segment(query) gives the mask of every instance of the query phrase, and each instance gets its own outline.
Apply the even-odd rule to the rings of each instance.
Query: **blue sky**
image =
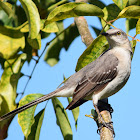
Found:
[[[114,127],[116,135],[115,140],[122,140],[126,139],[128,140],[135,139],[139,139],[139,124],[140,126],[139,118],[140,114],[139,109],[139,105],[140,101],[139,100],[140,96],[139,92],[140,92],[139,86],[140,82],[139,83],[140,75],[140,66],[139,62],[140,58],[140,46],[139,48],[140,43],[137,43],[135,53],[132,62],[132,71],[129,80],[123,89],[113,96],[109,97],[109,102],[114,110],[112,117]],[[32,93],[39,93],[46,94],[56,89],[59,84],[63,81],[63,73],[67,78],[74,73],[76,65],[78,59],[82,53],[86,48],[86,47],[82,42],[80,37],[77,37],[71,45],[68,51],[62,50],[60,56],[60,60],[58,64],[53,67],[51,67],[43,61],[44,55],[41,59],[26,90],[25,95]],[[71,111],[67,111],[70,120],[73,133],[73,140],[83,140],[88,138],[96,140],[99,139],[99,135],[96,132],[97,128],[96,124],[92,119],[85,117],[85,114],[90,114],[90,112],[93,107],[92,102],[88,101],[80,107],[80,114],[78,120],[78,127],[76,132],[73,117]],[[56,119],[54,111],[52,104],[50,99],[46,108],[43,124],[41,130],[40,136],[40,140],[48,139],[55,140],[53,139],[62,140],[63,138],[59,128],[56,123]],[[24,139],[22,131],[17,121],[17,114],[9,128],[7,140],[15,139],[16,140],[22,140]],[[89,24],[99,28],[101,28],[100,22],[99,22],[98,18],[94,17],[86,17]],[[29,75],[34,65],[34,61],[33,60],[29,66],[26,62],[22,71],[22,72]],[[125,31],[125,19],[118,19],[114,24],[116,27],[121,29]],[[28,78],[24,77],[19,81],[18,88],[18,92],[22,92],[27,79]],[[42,47],[44,47],[46,43],[54,37],[54,34],[47,39],[42,40]],[[73,22],[73,18],[68,19],[64,23],[65,28]],[[65,107],[68,105],[67,98],[59,98]],[[38,111],[45,107],[45,103],[38,104],[37,111]],[[135,28],[128,33],[132,36],[136,35],[135,34]],[[110,0],[106,0],[107,5],[113,2]],[[95,32],[91,31],[94,38],[96,38]],[[140,39],[140,35],[136,37]]]

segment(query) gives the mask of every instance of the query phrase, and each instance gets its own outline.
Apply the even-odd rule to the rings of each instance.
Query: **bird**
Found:
[[[98,108],[98,101],[106,98],[116,93],[125,85],[128,80],[130,76],[131,70],[131,62],[132,50],[131,45],[126,33],[120,29],[116,28],[114,29],[110,29],[107,31],[100,34],[104,36],[105,36],[107,40],[109,45],[109,49],[100,56],[94,61],[90,63],[68,78],[68,79],[64,84],[64,85],[54,91],[39,98],[14,110],[0,117],[0,121],[2,121],[11,117],[37,104],[45,101],[55,97],[72,97],[72,102],[71,100],[70,104],[65,108],[71,110],[81,105],[87,101],[92,100],[96,111],[99,116],[101,117],[101,115]]]

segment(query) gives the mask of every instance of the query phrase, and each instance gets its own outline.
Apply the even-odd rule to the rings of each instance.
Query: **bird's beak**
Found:
[[[109,34],[105,32],[102,32],[101,35],[108,36]]]

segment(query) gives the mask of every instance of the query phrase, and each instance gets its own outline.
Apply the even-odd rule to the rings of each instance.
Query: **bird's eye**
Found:
[[[117,35],[121,35],[121,32],[119,31],[118,30]]]

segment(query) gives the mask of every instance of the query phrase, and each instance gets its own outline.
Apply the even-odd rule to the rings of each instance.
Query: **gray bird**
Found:
[[[106,32],[107,33],[102,33],[102,35],[106,36],[107,39],[110,47],[109,50],[104,53],[98,58],[74,74],[65,82],[63,86],[50,93],[39,98],[6,114],[0,117],[0,121],[4,120],[15,115],[16,114],[21,112],[30,107],[54,97],[73,97],[72,102],[65,108],[71,110],[79,106],[85,102],[89,100],[92,100],[97,113],[101,116],[98,109],[97,105],[99,100],[106,98],[116,93],[117,92],[124,86],[128,79],[130,75],[131,69],[131,57],[132,51],[130,43],[126,34],[126,33],[119,29],[111,29]]]

